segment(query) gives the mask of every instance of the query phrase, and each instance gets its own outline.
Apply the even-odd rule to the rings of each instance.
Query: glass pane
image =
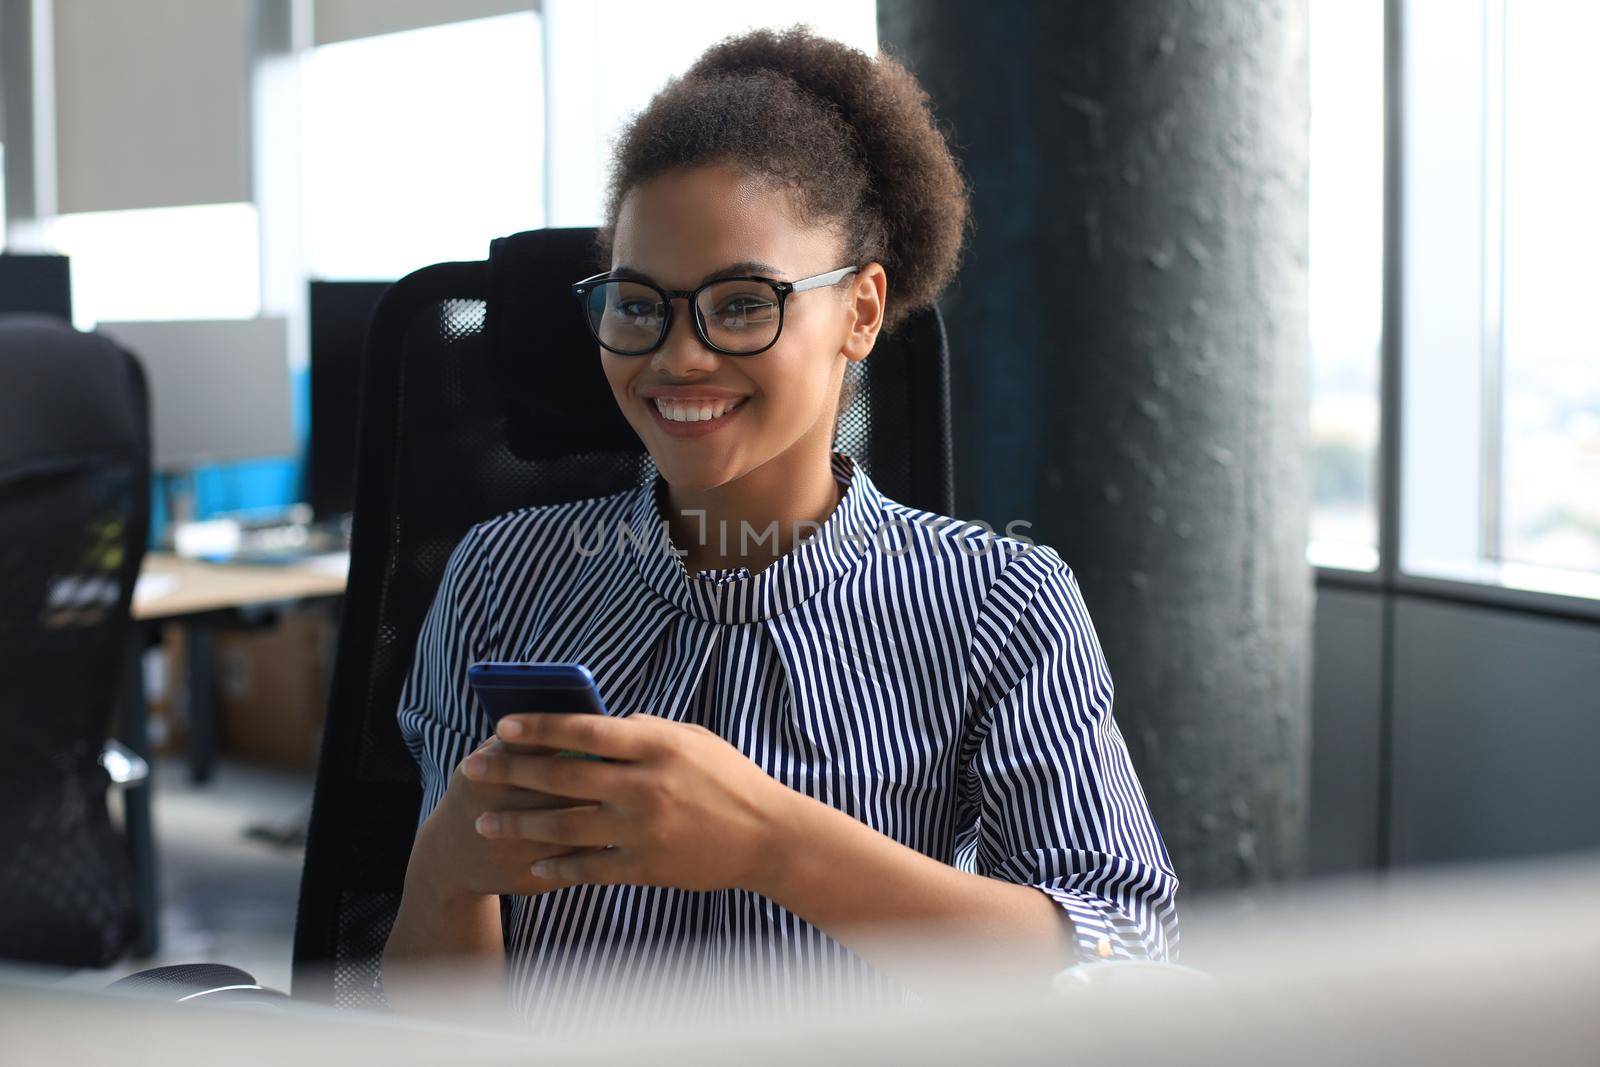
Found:
[[[543,226],[543,138],[542,49],[539,17],[532,11],[331,44],[308,51],[303,64],[303,218],[306,268],[319,278],[395,278],[434,262],[484,259],[491,238]]]
[[[44,226],[50,245],[70,257],[74,325],[89,330],[99,321],[195,320],[253,318],[261,312],[259,219],[254,205],[241,203],[72,214],[52,217]]]
[[[1520,0],[1506,5],[1505,104],[1505,263],[1502,470],[1502,555],[1507,562],[1600,573],[1600,342],[1594,322],[1600,275],[1595,264],[1600,235],[1600,140],[1592,135],[1594,101],[1600,100],[1600,69],[1593,60],[1593,42],[1600,38],[1600,5],[1588,0]]]
[[[1377,561],[1377,455],[1380,420],[1379,382],[1383,284],[1383,9],[1380,3],[1350,3],[1345,0],[1312,0],[1311,11],[1310,293],[1309,302],[1312,372],[1313,506],[1309,558],[1319,565],[1374,569]]]

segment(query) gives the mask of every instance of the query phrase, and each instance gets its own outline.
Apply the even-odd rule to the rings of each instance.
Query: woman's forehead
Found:
[[[831,260],[838,242],[827,231],[798,223],[786,192],[772,183],[716,164],[668,172],[631,189],[620,206],[613,242],[613,268],[627,266],[673,287],[691,287],[715,272],[743,263],[763,263],[781,275],[800,277],[813,261]],[[775,273],[769,269],[752,273]]]

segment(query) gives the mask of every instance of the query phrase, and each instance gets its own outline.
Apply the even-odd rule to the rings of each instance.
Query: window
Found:
[[[1600,597],[1600,346],[1588,321],[1595,275],[1590,250],[1600,244],[1600,143],[1583,135],[1578,101],[1600,98],[1600,75],[1582,50],[1600,29],[1600,6],[1579,0],[1398,0],[1402,17],[1400,111],[1398,411],[1399,544],[1394,548],[1398,572],[1410,576]],[[1384,4],[1311,0],[1310,320],[1314,462],[1311,561],[1324,567],[1375,570],[1379,561],[1379,449],[1383,270]]]
[[[1401,567],[1411,574],[1579,595],[1600,595],[1600,348],[1592,329],[1593,249],[1600,240],[1600,214],[1592,191],[1600,182],[1600,149],[1583,132],[1586,120],[1578,103],[1600,97],[1600,75],[1586,57],[1585,44],[1600,27],[1600,9],[1582,0],[1410,0],[1405,9],[1402,337]]]
[[[70,258],[74,325],[90,330],[99,321],[114,321],[254,318],[261,310],[258,220],[255,207],[247,203],[69,214],[48,218],[43,229],[50,245]]]
[[[1384,36],[1382,4],[1314,0],[1311,6],[1310,67],[1311,96],[1309,325],[1312,365],[1313,506],[1309,558],[1315,564],[1361,570],[1375,570],[1378,560],[1378,460],[1383,282],[1383,136]]]
[[[302,97],[303,176],[302,199],[305,268],[310,277],[393,279],[436,261],[484,259],[492,238],[544,225],[542,48],[540,18],[530,11],[330,44],[315,48],[304,55]]]
[[[1600,74],[1592,60],[1593,42],[1600,38],[1600,4],[1519,0],[1502,8],[1504,44],[1504,215],[1502,417],[1499,489],[1500,532],[1497,555],[1508,564],[1600,573],[1600,337],[1593,318],[1600,273],[1595,260],[1600,238],[1600,141],[1584,130],[1593,118],[1579,102],[1600,100]]]

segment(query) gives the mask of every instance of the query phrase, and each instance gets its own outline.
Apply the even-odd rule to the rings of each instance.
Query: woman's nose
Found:
[[[678,301],[667,334],[660,347],[652,354],[652,368],[674,377],[690,370],[714,369],[721,356],[702,343],[696,334],[692,318],[693,312],[686,301]]]

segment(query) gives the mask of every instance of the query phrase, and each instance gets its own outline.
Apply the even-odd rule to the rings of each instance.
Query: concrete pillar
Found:
[[[1233,886],[1291,876],[1301,870],[1307,798],[1311,577],[1305,557],[1309,500],[1307,365],[1308,2],[1215,3],[1145,0],[1136,3],[879,0],[880,41],[924,82],[975,187],[975,236],[957,283],[942,302],[952,344],[958,514],[1002,528],[1015,517],[1034,521],[1028,536],[1056,547],[1078,576],[1116,682],[1116,715],[1185,887]]]

